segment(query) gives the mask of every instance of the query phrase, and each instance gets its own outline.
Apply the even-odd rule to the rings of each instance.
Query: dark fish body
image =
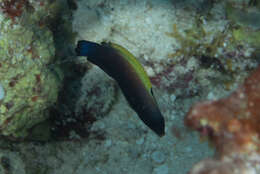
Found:
[[[164,131],[165,127],[164,123],[164,119],[153,96],[150,81],[142,66],[127,50],[120,46],[112,43],[105,43],[99,44],[87,41],[79,41],[76,50],[78,56],[87,56],[89,61],[99,67],[117,82],[127,100],[130,105],[136,112],[141,120],[150,128],[161,137],[166,133]]]

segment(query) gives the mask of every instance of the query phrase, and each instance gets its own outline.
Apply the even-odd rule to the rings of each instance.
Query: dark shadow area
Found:
[[[28,141],[39,141],[41,142],[48,141],[69,140],[81,138],[85,138],[89,137],[90,133],[89,131],[92,124],[97,119],[86,111],[80,114],[75,112],[76,103],[81,94],[80,92],[81,84],[81,80],[84,75],[88,69],[86,65],[78,63],[75,61],[77,58],[74,52],[75,43],[75,39],[77,34],[72,31],[72,16],[73,10],[77,10],[77,3],[73,0],[61,0],[58,11],[56,11],[55,18],[49,21],[48,27],[53,33],[54,42],[56,51],[55,54],[55,62],[48,66],[55,74],[57,69],[59,69],[63,75],[63,79],[62,86],[59,92],[57,101],[49,110],[49,119],[35,126],[31,129],[31,133],[28,137]],[[103,139],[103,135],[95,134],[99,139]],[[73,137],[70,132],[74,132],[78,137]]]

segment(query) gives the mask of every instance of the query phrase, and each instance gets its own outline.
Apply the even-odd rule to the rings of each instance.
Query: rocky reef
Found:
[[[232,93],[227,97],[217,100],[211,100],[195,104],[190,110],[185,118],[185,122],[187,126],[198,131],[203,138],[207,138],[216,149],[216,153],[214,158],[206,159],[198,163],[191,169],[190,174],[236,174],[260,173],[259,149],[260,147],[259,134],[260,132],[259,127],[260,117],[259,113],[260,103],[260,66],[257,69],[253,71],[249,77],[245,79],[244,83],[241,85]],[[259,20],[256,20],[260,17],[259,8],[259,2],[254,0],[255,6],[251,7],[245,6],[245,4],[241,2],[229,1],[226,6],[228,20],[229,18],[231,22],[233,38],[237,44],[253,46],[255,50],[255,58],[259,60]]]
[[[260,173],[260,168],[259,153],[260,143],[259,136],[260,132],[259,128],[260,118],[259,112],[260,104],[260,67],[258,67],[256,71],[252,73],[238,89],[227,98],[222,99],[215,101],[210,101],[197,104],[191,108],[186,118],[186,125],[200,132],[201,136],[206,136],[216,147],[217,153],[214,159],[202,161],[194,166],[190,173],[193,174],[211,173],[220,174],[227,174]]]
[[[30,1],[24,0],[20,1],[10,0],[4,0],[0,2],[0,77],[1,92],[0,109],[0,134],[12,138],[23,138],[27,136],[30,128],[36,124],[48,118],[48,112],[45,110],[56,101],[59,87],[63,76],[58,76],[56,71],[48,68],[48,64],[50,64],[54,61],[55,50],[53,38],[53,34],[48,27],[47,19],[52,17],[51,14],[55,8],[50,8],[50,6],[55,5],[45,1]]]
[[[86,1],[66,0],[45,1],[41,0],[0,0],[0,135],[10,140],[22,140],[15,142],[0,138],[0,173],[52,174],[119,173],[168,174],[173,173],[184,174],[190,171],[191,174],[234,173],[239,172],[250,173],[259,173],[259,146],[257,109],[259,97],[259,68],[255,71],[259,63],[259,22],[254,19],[259,17],[259,0],[167,0],[163,1],[153,0],[90,0]],[[131,52],[144,67],[152,82],[154,95],[166,122],[165,137],[159,138],[141,123],[136,114],[129,106],[115,82],[101,70],[83,58],[75,57],[74,48],[77,41],[83,39],[95,42],[110,41],[121,45]],[[214,146],[209,146],[205,136]],[[191,131],[189,127],[198,131]],[[203,138],[199,140],[199,133]],[[192,107],[197,102],[201,103]]]

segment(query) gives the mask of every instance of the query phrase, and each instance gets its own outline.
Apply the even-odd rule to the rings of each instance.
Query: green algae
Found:
[[[241,42],[245,42],[252,45],[253,46],[258,47],[259,49],[260,45],[260,31],[248,31],[248,29],[244,28],[240,28],[238,29],[234,29],[233,32],[233,37],[236,41]]]
[[[174,38],[180,43],[181,47],[176,53],[168,55],[170,56],[168,57],[175,57],[181,55],[185,56],[183,57],[188,57],[196,55],[201,55],[204,51],[209,57],[214,57],[218,51],[218,48],[222,46],[227,35],[223,32],[217,32],[215,33],[206,31],[199,17],[198,17],[194,20],[196,21],[194,25],[189,29],[184,30],[184,34],[180,33],[178,29],[176,24],[173,24],[173,32],[165,34],[169,36]],[[205,38],[211,38],[210,40],[206,40]]]

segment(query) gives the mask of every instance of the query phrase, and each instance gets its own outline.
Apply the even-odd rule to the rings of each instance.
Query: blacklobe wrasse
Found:
[[[153,95],[151,82],[144,69],[134,56],[127,50],[121,46],[117,44],[109,42],[108,43],[104,42],[100,44],[93,42],[82,40],[78,42],[76,50],[77,56],[87,56],[87,60],[101,68],[105,72],[117,82],[127,100],[131,107],[135,110],[139,117],[148,127],[154,131],[157,135],[162,136],[165,134],[165,122],[163,117],[159,109],[155,99]]]

